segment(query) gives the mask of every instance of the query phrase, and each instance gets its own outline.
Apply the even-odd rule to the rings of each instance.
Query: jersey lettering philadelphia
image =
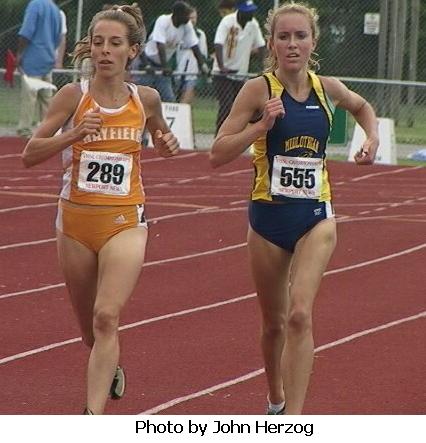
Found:
[[[132,127],[102,127],[99,134],[95,135],[90,134],[85,137],[82,142],[84,144],[94,142],[109,140],[130,140],[140,143],[142,136],[142,130]]]
[[[296,136],[286,140],[284,146],[285,152],[287,152],[294,149],[303,148],[309,149],[317,153],[320,145],[318,140],[316,138],[309,136]]]

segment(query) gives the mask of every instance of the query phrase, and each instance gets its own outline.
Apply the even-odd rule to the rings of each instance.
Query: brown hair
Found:
[[[220,14],[222,17],[231,13],[235,11],[235,0],[223,0],[219,2],[218,6],[218,10]]]
[[[273,39],[277,18],[282,15],[290,13],[298,13],[304,16],[308,21],[310,25],[313,39],[318,40],[320,32],[318,24],[318,15],[316,9],[302,3],[291,2],[282,5],[276,9],[272,10],[269,10],[267,19],[265,24],[265,28],[267,32],[269,54],[265,61],[265,70],[269,72],[275,71],[278,67],[278,62],[276,56],[271,52],[270,41]],[[309,68],[314,69],[319,69],[319,62],[311,56],[309,63]],[[315,55],[317,54],[313,53],[311,54]]]
[[[146,34],[142,13],[137,3],[133,3],[132,5],[113,5],[108,9],[99,11],[92,19],[88,29],[87,36],[78,42],[76,44],[72,54],[74,63],[80,67],[84,59],[90,58],[90,46],[94,28],[97,23],[102,20],[109,20],[116,21],[125,25],[128,31],[127,34],[128,41],[130,46],[137,44],[139,45],[139,52],[140,52],[145,42]],[[128,69],[132,60],[129,59],[125,68]]]

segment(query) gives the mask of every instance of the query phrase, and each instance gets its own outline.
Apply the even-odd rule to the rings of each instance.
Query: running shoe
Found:
[[[285,415],[285,410],[286,406],[284,402],[284,405],[282,409],[278,411],[275,411],[270,408],[268,404],[266,415]]]
[[[125,372],[124,371],[122,367],[118,366],[117,367],[111,386],[110,391],[110,395],[111,399],[117,400],[122,398],[125,392],[126,380]]]

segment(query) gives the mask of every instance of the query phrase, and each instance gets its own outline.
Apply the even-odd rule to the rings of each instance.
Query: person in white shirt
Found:
[[[228,115],[232,106],[234,100],[245,81],[249,68],[251,54],[254,50],[262,59],[265,52],[265,42],[258,22],[253,15],[258,8],[252,0],[239,1],[236,6],[237,11],[223,17],[217,28],[214,41],[215,49],[215,60],[212,71],[213,77],[213,86],[219,103],[219,107],[216,122],[216,134],[221,125]]]
[[[153,87],[159,91],[162,101],[171,102],[177,101],[172,84],[172,69],[169,63],[172,57],[175,53],[179,44],[183,44],[186,47],[192,50],[200,68],[204,72],[209,71],[201,53],[198,44],[198,39],[192,23],[190,20],[190,16],[192,9],[186,2],[180,1],[176,1],[172,8],[172,13],[159,16],[155,22],[153,30],[149,37],[144,51],[140,58],[139,69],[144,69],[148,72],[138,79],[140,84]],[[156,70],[161,70],[163,75],[156,75]]]
[[[181,44],[176,51],[176,59],[177,63],[176,72],[178,74],[184,73],[188,75],[181,75],[176,78],[180,84],[179,88],[180,102],[191,104],[195,95],[195,88],[197,84],[198,76],[200,71],[197,60],[191,48],[188,48]],[[208,56],[207,40],[205,32],[201,29],[196,27],[198,17],[196,8],[193,8],[190,16],[190,20],[194,27],[198,40],[198,45],[201,53],[206,59]]]

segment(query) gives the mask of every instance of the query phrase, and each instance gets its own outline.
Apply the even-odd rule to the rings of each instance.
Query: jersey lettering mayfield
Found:
[[[132,127],[113,127],[109,126],[107,127],[102,127],[98,135],[94,135],[90,134],[85,137],[82,142],[84,144],[92,142],[104,141],[109,140],[131,140],[140,143],[142,136],[142,130]]]

